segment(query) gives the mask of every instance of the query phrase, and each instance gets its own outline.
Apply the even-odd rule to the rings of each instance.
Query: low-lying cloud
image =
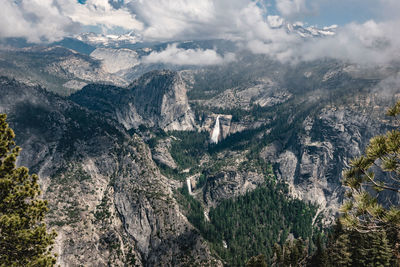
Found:
[[[353,63],[364,64],[383,64],[395,60],[400,60],[400,36],[396,34],[400,21],[391,21],[378,23],[372,20],[361,24],[352,23],[338,29],[335,35],[321,38],[314,38],[304,39],[297,36],[290,38],[281,38],[281,42],[274,41],[274,42],[267,41],[267,42],[257,39],[249,41],[247,44],[248,49],[255,53],[270,55],[280,61],[296,63],[300,61],[309,61],[324,58],[333,58]]]
[[[395,60],[400,60],[400,37],[397,33],[400,21],[393,21],[377,23],[374,21],[368,21],[362,24],[358,24],[352,23],[339,30],[336,36],[316,41],[317,42],[309,42],[301,48],[303,55],[302,59],[309,60],[317,59],[323,57],[335,58],[361,64],[383,64]]]
[[[142,63],[158,63],[178,65],[191,65],[196,66],[217,65],[233,61],[235,57],[233,53],[228,53],[224,55],[218,54],[215,50],[209,49],[204,50],[202,49],[188,49],[178,48],[177,44],[168,45],[166,49],[160,52],[153,52],[149,55],[142,58]]]

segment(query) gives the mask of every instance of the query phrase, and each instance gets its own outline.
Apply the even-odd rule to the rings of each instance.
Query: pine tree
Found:
[[[350,162],[350,168],[344,171],[344,178],[343,183],[350,189],[347,193],[348,201],[342,206],[341,210],[343,214],[341,218],[342,223],[349,229],[354,230],[360,233],[375,233],[379,234],[385,232],[389,238],[384,237],[383,245],[386,244],[386,239],[390,240],[389,245],[392,255],[397,258],[397,265],[400,266],[400,207],[396,204],[389,204],[384,206],[378,202],[378,196],[383,191],[390,191],[396,194],[400,194],[400,134],[398,117],[400,114],[400,100],[393,107],[388,110],[387,115],[393,117],[398,123],[397,128],[388,132],[384,135],[377,136],[371,139],[367,147],[364,155],[355,159]],[[386,260],[378,263],[385,267]],[[375,254],[368,253],[368,257]],[[385,257],[377,253],[379,257]]]
[[[327,246],[327,253],[329,257],[327,266],[342,266],[340,267],[348,266],[352,266],[352,257],[351,244],[350,240],[349,233],[344,230],[342,224],[338,220],[334,227],[333,233],[331,236]]]
[[[350,239],[351,245],[349,248],[350,252],[351,250],[352,265],[355,266],[366,266],[366,265],[368,261],[368,250],[370,247],[370,242],[371,240],[369,235],[364,233],[360,233],[356,231],[352,230],[347,230],[346,233],[348,233]],[[345,230],[342,231],[345,232]]]
[[[370,233],[366,235],[369,241],[368,247],[366,249],[367,253],[366,254],[366,262],[364,266],[378,267],[391,266],[391,262],[392,254],[391,248],[389,246],[387,237],[385,232],[379,232],[375,233]]]
[[[46,201],[38,198],[41,192],[38,183],[38,177],[35,175],[30,175],[27,167],[16,167],[16,160],[20,150],[13,140],[15,136],[11,128],[8,127],[5,114],[0,114],[0,266],[53,266],[56,261],[55,256],[51,254],[52,245],[56,234],[55,232],[48,233],[46,225],[43,221],[45,215],[48,210]]]
[[[266,267],[268,266],[266,262],[266,258],[262,253],[261,255],[255,256],[254,256],[246,263],[246,267]]]
[[[300,238],[299,239],[289,240],[284,243],[283,247],[276,243],[274,246],[274,256],[272,260],[272,266],[280,267],[295,266],[306,266],[306,260],[308,256],[307,249],[309,244]]]
[[[310,266],[318,267],[321,266],[328,266],[328,255],[326,249],[323,245],[321,234],[318,234],[316,241],[316,250],[310,261],[307,265]]]
[[[393,230],[398,232],[400,229],[400,209],[396,204],[388,208],[383,207],[378,201],[376,195],[383,191],[391,191],[396,193],[400,193],[400,133],[399,128],[386,133],[386,135],[377,136],[371,139],[364,155],[355,159],[350,162],[350,168],[344,171],[344,185],[349,188],[348,196],[349,200],[343,205],[342,209],[343,215],[341,219],[344,225],[361,232],[381,231]],[[400,113],[400,100],[396,105],[388,110],[387,115],[397,118]],[[383,171],[384,175],[376,175],[377,172],[376,167]],[[377,194],[371,194],[372,189]]]
[[[329,251],[330,259],[331,266],[351,266],[352,259],[351,258],[351,252],[349,251],[350,243],[349,236],[346,234],[341,234],[336,240]]]
[[[281,263],[282,265],[284,259],[283,252],[281,246],[277,243],[275,243],[274,246],[274,255],[272,261],[272,266],[281,266]]]

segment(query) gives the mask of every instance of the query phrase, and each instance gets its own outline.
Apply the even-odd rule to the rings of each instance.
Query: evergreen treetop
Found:
[[[43,221],[45,215],[48,210],[47,201],[37,198],[41,193],[38,183],[38,179],[37,175],[30,175],[27,167],[16,167],[16,162],[20,149],[14,142],[15,135],[12,129],[7,124],[5,114],[0,114],[0,266],[52,266],[56,263],[56,258],[51,252],[52,247],[56,233],[54,232],[48,233],[46,225]]]

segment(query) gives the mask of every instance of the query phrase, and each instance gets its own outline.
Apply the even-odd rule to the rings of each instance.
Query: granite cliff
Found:
[[[80,91],[72,95],[70,99],[75,102],[92,110],[103,112],[112,117],[122,124],[126,129],[137,128],[141,125],[148,127],[153,127],[160,128],[166,131],[177,130],[193,130],[195,126],[194,115],[189,105],[186,93],[185,85],[178,73],[170,71],[154,71],[146,74],[136,80],[126,88],[98,85],[90,85],[85,87]]]
[[[8,121],[17,134],[17,142],[23,149],[18,163],[29,167],[32,172],[38,173],[45,198],[49,200],[50,210],[47,221],[58,233],[55,250],[59,254],[58,263],[64,266],[127,266],[187,266],[187,264],[210,265],[222,265],[211,254],[206,242],[186,219],[174,198],[173,191],[179,185],[162,175],[152,160],[149,148],[138,135],[126,133],[125,129],[112,120],[81,107],[65,99],[52,94],[39,87],[31,87],[7,78],[1,78],[0,83],[2,93],[0,99],[0,111],[9,114]]]

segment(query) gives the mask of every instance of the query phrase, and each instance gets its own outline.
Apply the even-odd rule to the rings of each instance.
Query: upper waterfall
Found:
[[[219,140],[220,132],[220,119],[219,121],[220,115],[218,115],[216,121],[214,128],[212,132],[211,138],[211,142],[217,144]]]

